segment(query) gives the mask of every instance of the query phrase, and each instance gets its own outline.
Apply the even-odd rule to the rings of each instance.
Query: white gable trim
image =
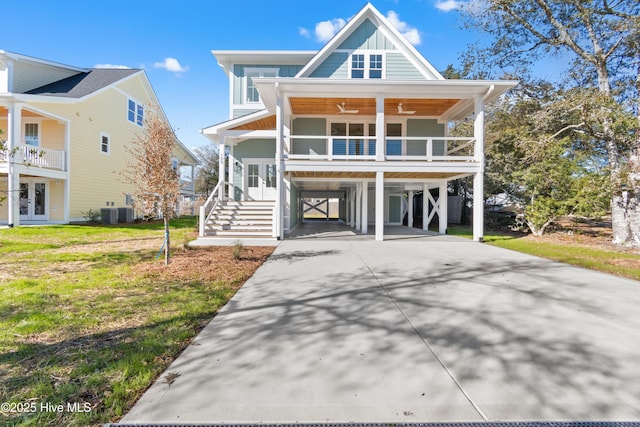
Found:
[[[265,109],[252,113],[211,126],[201,129],[200,133],[211,140],[215,142],[217,141],[217,137],[226,131],[251,122],[274,115],[269,110]]]
[[[406,38],[396,29],[390,23],[374,6],[368,3],[306,64],[296,75],[295,78],[304,77],[309,77],[313,71],[328,58],[331,53],[335,52],[340,45],[351,35],[356,28],[364,22],[367,18],[371,20],[386,37],[391,40],[399,51],[404,54],[411,63],[428,79],[433,79],[433,75],[438,80],[444,80],[444,78],[417,50],[414,46],[410,44]]]

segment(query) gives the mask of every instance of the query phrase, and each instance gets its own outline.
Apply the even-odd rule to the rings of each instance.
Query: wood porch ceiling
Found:
[[[290,173],[293,178],[331,178],[350,179],[373,179],[377,176],[375,172],[345,172],[299,171],[295,171]],[[428,172],[385,172],[384,177],[386,179],[440,179],[449,178],[460,175],[458,173]]]
[[[343,113],[340,115],[349,116],[374,116],[376,113],[376,102],[375,98],[318,98],[294,97],[290,99],[291,110],[294,115],[335,115],[340,113],[337,105],[344,105],[345,110],[358,110],[358,113]],[[460,101],[459,99],[423,99],[401,98],[386,98],[384,104],[385,115],[390,116],[401,116],[406,117],[421,116],[439,117]],[[400,114],[398,110],[398,104],[402,104],[403,111],[415,111],[415,114]]]
[[[267,117],[239,126],[232,128],[232,130],[275,130],[276,126],[276,115],[272,115]]]

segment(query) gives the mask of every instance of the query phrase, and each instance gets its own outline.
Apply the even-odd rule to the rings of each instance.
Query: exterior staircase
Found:
[[[213,212],[209,216],[204,225],[204,237],[215,237],[229,239],[253,239],[257,238],[266,239],[273,239],[273,212],[275,205],[275,201],[238,201],[229,200],[218,203]]]

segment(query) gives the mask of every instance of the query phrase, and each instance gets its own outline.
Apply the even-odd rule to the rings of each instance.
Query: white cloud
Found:
[[[435,7],[439,10],[445,12],[449,12],[453,10],[458,9],[463,5],[463,2],[462,2],[458,0],[436,0],[436,2]]]
[[[97,64],[93,67],[95,68],[114,69],[129,69],[132,68],[124,65],[123,65],[103,64]]]
[[[415,28],[411,26],[404,21],[401,21],[399,16],[394,10],[390,10],[387,14],[387,18],[392,25],[404,36],[406,37],[408,41],[414,45],[419,45],[421,42],[421,37],[419,31]],[[449,1],[454,1],[452,0],[446,0]]]
[[[317,23],[315,27],[315,35],[317,40],[321,42],[325,42],[331,39],[346,23],[344,19],[340,18],[335,18],[332,20],[323,21]]]
[[[163,68],[169,71],[180,73],[188,71],[188,67],[183,67],[176,58],[166,57],[163,62],[158,62],[154,63],[154,68]]]
[[[309,30],[303,27],[299,27],[299,34],[304,37],[307,38],[311,37],[310,36]]]

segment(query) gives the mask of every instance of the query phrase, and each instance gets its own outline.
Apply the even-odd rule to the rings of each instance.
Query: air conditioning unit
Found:
[[[101,215],[103,223],[104,224],[117,224],[118,222],[118,209],[116,208],[101,208]]]
[[[120,207],[116,210],[118,210],[118,222],[120,222],[129,223],[134,221],[134,215],[133,208],[129,207]]]

